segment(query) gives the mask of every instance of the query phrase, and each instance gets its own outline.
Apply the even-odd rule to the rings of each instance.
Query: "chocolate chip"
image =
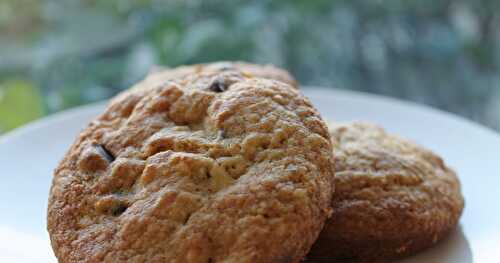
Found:
[[[211,84],[209,88],[209,90],[220,93],[226,91],[228,88],[228,86],[226,82],[223,78],[216,78]]]
[[[185,218],[184,220],[184,224],[188,224],[187,223],[189,220],[192,214],[193,213],[189,213]]]
[[[96,146],[96,147],[99,152],[107,161],[111,163],[112,162],[116,159],[114,155],[108,150],[107,151],[106,147],[103,145],[100,144]]]
[[[124,203],[119,203],[117,204],[111,208],[111,211],[110,211],[113,216],[118,216],[122,214],[127,210],[128,206]]]

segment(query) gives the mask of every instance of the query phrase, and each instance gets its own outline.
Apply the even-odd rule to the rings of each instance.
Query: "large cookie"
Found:
[[[149,86],[151,82],[146,81],[115,98],[104,113],[90,124],[79,136],[55,171],[48,205],[48,228],[55,253],[60,262],[191,262],[195,263],[236,262],[298,262],[304,257],[316,239],[330,211],[330,204],[333,182],[333,161],[331,143],[326,125],[308,100],[300,92],[283,82],[255,77],[238,70],[226,70],[222,72],[204,72]]]
[[[180,80],[184,78],[190,78],[202,74],[211,74],[229,71],[238,71],[248,77],[256,77],[277,80],[288,84],[298,89],[298,82],[292,77],[290,73],[283,69],[270,65],[259,65],[246,62],[220,61],[222,62],[217,62],[201,64],[187,65],[181,66],[174,68],[165,68],[160,66],[152,71],[144,81],[148,83],[148,85],[140,85],[141,88],[147,87],[151,87],[171,79],[175,79]]]
[[[444,237],[456,226],[464,205],[459,182],[454,172],[445,165],[442,159],[433,153],[407,140],[388,134],[380,127],[365,123],[332,124],[330,130],[334,146],[336,174],[335,181],[335,194],[332,201],[333,215],[327,222],[309,257],[317,262],[368,262],[381,261],[413,253],[433,245]]]

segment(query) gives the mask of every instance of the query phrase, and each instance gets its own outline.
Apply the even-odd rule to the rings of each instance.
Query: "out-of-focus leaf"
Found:
[[[4,132],[15,128],[30,121],[34,120],[42,116],[44,112],[42,99],[38,90],[32,83],[24,80],[8,80],[4,82],[0,82],[0,132]]]

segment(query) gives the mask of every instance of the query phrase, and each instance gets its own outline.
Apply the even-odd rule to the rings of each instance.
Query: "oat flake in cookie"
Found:
[[[335,181],[335,194],[332,201],[333,215],[327,222],[319,238],[308,257],[317,262],[385,262],[396,257],[412,254],[435,244],[446,236],[457,224],[464,205],[459,182],[455,173],[447,167],[439,156],[407,140],[387,133],[381,128],[372,124],[355,122],[343,124],[332,124],[330,128],[334,146],[336,174]]]
[[[48,228],[55,253],[60,262],[200,262],[205,263],[226,262],[299,262],[306,254],[317,237],[329,213],[333,181],[333,159],[330,138],[325,124],[311,104],[299,91],[282,82],[254,77],[236,70],[202,73],[152,87],[132,89],[113,99],[105,112],[95,120],[81,133],[56,170],[50,194],[48,212]]]

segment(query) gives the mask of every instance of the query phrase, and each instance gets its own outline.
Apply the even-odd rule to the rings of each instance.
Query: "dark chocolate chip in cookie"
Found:
[[[100,144],[96,146],[96,147],[98,151],[105,159],[111,163],[112,162],[117,158],[104,146],[105,145]]]
[[[209,90],[220,93],[225,91],[228,89],[229,85],[228,81],[222,77],[216,77],[212,82],[209,87]]]
[[[128,207],[127,204],[123,203],[118,203],[112,207],[110,211],[113,216],[118,216],[125,212]]]

